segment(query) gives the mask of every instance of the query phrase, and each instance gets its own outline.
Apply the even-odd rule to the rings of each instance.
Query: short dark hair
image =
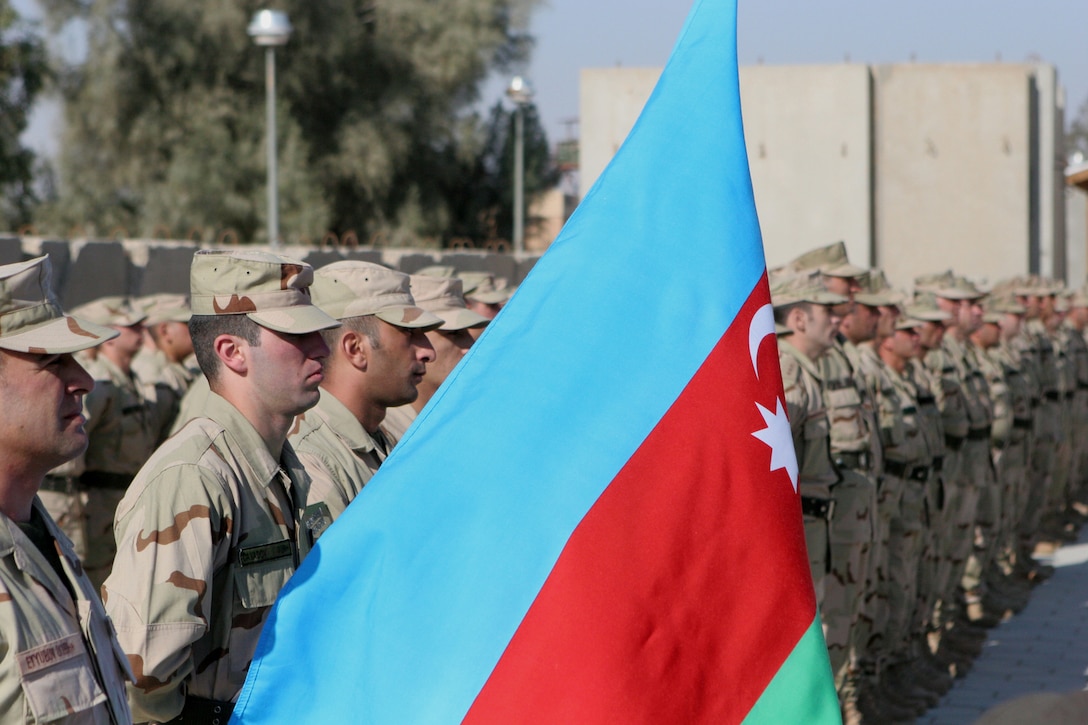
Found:
[[[380,321],[373,315],[365,315],[346,318],[340,320],[342,326],[319,331],[330,352],[336,348],[344,332],[351,331],[366,337],[369,341],[372,349],[380,349]]]
[[[801,309],[805,312],[807,316],[811,316],[812,303],[803,301],[780,306],[773,307],[774,319],[775,323],[781,325],[785,325],[790,313],[795,309]]]
[[[220,335],[226,334],[242,338],[251,346],[256,347],[260,345],[260,326],[245,314],[231,314],[229,315],[193,315],[188,322],[194,350],[199,366],[210,383],[216,382],[220,371],[220,362],[214,350],[214,340]]]

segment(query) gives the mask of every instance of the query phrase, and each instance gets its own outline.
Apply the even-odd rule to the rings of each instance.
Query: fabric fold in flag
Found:
[[[799,503],[788,465],[793,449],[785,416],[765,267],[743,139],[736,58],[735,0],[698,0],[647,107],[625,143],[518,292],[458,367],[370,483],[323,537],[281,594],[267,623],[232,723],[329,723],[783,722],[778,697],[788,697],[804,722],[831,722],[839,717],[805,554]]]

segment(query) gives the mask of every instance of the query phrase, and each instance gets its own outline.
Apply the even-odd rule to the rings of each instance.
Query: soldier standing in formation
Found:
[[[87,445],[81,399],[95,386],[92,379],[71,354],[116,338],[119,332],[64,314],[51,288],[51,268],[47,256],[0,267],[0,457],[0,723],[48,722],[125,725],[132,721],[125,694],[125,680],[133,679],[94,586],[86,575],[70,541],[53,522],[36,494],[47,472],[82,453]]]

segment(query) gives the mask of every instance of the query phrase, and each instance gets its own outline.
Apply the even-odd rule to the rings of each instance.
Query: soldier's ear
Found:
[[[369,341],[365,335],[352,330],[345,330],[338,341],[335,354],[343,357],[353,366],[360,370],[366,371],[370,352]]]
[[[223,366],[237,373],[244,374],[248,369],[248,345],[243,338],[227,334],[222,334],[213,339],[213,350]]]

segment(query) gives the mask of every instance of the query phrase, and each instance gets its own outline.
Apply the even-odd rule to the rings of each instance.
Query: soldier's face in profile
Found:
[[[82,397],[94,387],[93,379],[70,354],[37,354],[0,350],[0,435],[0,454],[6,462],[29,461],[44,472],[79,455],[87,447],[87,435],[84,429],[85,420],[82,413]]]
[[[917,328],[897,329],[891,339],[892,349],[895,354],[904,359],[911,359],[919,356],[921,352],[921,345],[920,336]]]
[[[327,346],[319,333],[293,334],[276,332],[262,327],[260,345],[248,347],[248,375],[270,414],[294,416],[314,406],[319,398],[319,385],[324,377],[323,364],[329,353]]]
[[[433,363],[427,365],[425,379],[436,388],[441,385],[467,352],[475,340],[467,329],[450,331],[436,330],[427,332],[426,336],[431,343],[435,353],[435,359]]]
[[[380,320],[379,345],[371,348],[367,363],[368,386],[376,403],[385,407],[396,407],[414,401],[418,395],[417,387],[422,380],[429,364],[435,362],[435,351],[425,333],[417,329],[400,328]]]

